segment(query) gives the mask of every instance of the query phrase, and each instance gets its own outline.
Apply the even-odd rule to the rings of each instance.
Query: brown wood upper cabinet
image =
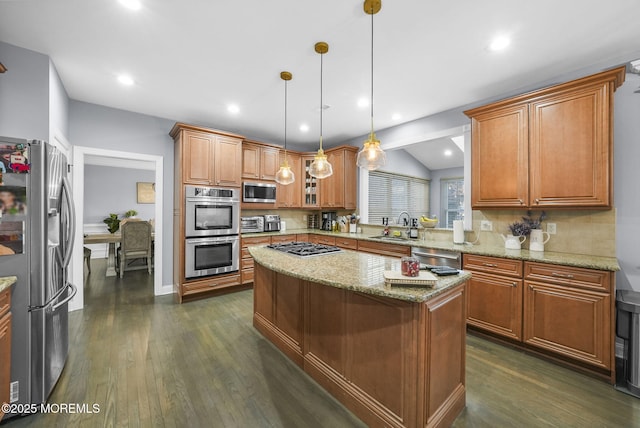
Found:
[[[357,203],[356,199],[357,189],[357,172],[356,159],[358,148],[351,146],[341,146],[334,149],[326,150],[327,157],[333,168],[333,175],[323,180],[320,189],[320,203],[322,207],[329,208],[334,208],[355,209]]]
[[[266,180],[273,181],[280,165],[279,158],[279,148],[258,143],[245,141],[242,145],[242,179]]]
[[[189,184],[212,185],[230,187],[237,187],[241,186],[242,138],[231,134],[221,133],[208,129],[177,123],[170,132],[176,143],[176,162],[181,162],[182,178],[183,184]]]
[[[543,89],[464,112],[471,118],[472,130],[471,198],[473,208],[537,207],[543,208],[568,207],[607,208],[612,207],[612,148],[613,92],[625,81],[625,66],[614,69],[563,84]]]
[[[277,200],[276,205],[280,208],[300,208],[302,203],[302,193],[304,177],[302,174],[301,159],[300,154],[287,151],[288,164],[295,175],[295,180],[293,183],[286,185],[277,184],[276,198]],[[280,156],[284,162],[284,151],[280,151]]]

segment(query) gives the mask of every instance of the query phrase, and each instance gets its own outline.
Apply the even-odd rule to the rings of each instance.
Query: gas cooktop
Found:
[[[279,243],[267,245],[266,247],[279,251],[299,256],[305,257],[328,254],[339,252],[342,250],[338,247],[306,242],[290,242],[286,243]]]

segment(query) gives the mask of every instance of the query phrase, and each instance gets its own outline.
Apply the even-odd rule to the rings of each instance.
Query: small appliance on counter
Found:
[[[265,232],[269,232],[280,231],[281,227],[280,222],[280,216],[278,215],[265,215],[264,218],[264,230]]]
[[[257,233],[264,232],[264,216],[252,216],[248,217],[241,217],[241,233]]]
[[[332,231],[333,229],[333,225],[337,220],[337,212],[333,211],[331,212],[322,212],[321,214],[322,222],[321,229],[327,231]]]

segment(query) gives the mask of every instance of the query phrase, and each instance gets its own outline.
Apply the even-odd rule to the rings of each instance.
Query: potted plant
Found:
[[[108,227],[108,231],[112,234],[113,234],[119,230],[120,223],[120,219],[119,219],[117,214],[111,213],[108,218],[103,219],[103,221]]]
[[[131,209],[131,210],[126,211],[124,215],[126,219],[127,218],[136,218],[136,217],[138,214],[139,213],[135,210]]]

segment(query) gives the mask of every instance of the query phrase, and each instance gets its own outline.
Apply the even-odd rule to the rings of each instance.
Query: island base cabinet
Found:
[[[330,393],[371,427],[448,427],[465,406],[465,344],[466,306],[465,283],[453,288],[425,302],[418,303],[365,294],[290,277],[270,270],[256,262],[254,286],[254,326],[268,339]]]
[[[611,351],[613,347],[609,333],[611,329],[611,303],[609,294],[571,288],[558,285],[526,281],[524,300],[524,342],[535,347],[547,350],[575,361],[602,368],[607,374],[612,370]]]

